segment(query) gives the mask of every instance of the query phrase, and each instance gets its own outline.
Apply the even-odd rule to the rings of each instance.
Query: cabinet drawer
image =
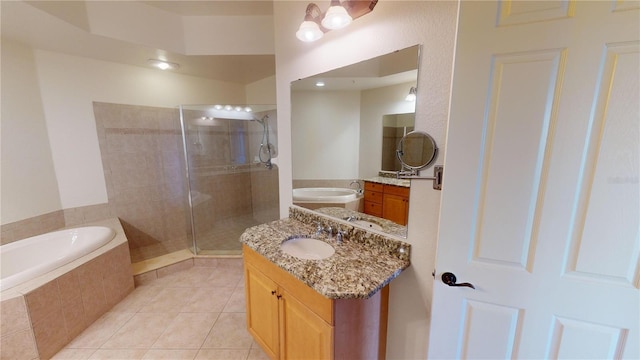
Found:
[[[365,214],[374,215],[372,216],[382,217],[382,204],[373,202],[365,201],[364,204],[364,210]]]
[[[365,190],[377,191],[378,192],[383,192],[383,184],[376,183],[372,182],[365,181]]]
[[[404,197],[409,197],[409,193],[410,189],[407,187],[398,186],[390,185],[384,185],[384,192],[385,194],[389,194],[396,195]]]
[[[367,190],[365,190],[364,195],[364,200],[366,201],[378,203],[382,203],[383,199],[383,194],[382,192],[378,192]]]

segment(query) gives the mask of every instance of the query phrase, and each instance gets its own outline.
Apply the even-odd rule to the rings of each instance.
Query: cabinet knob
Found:
[[[271,292],[272,295],[275,295],[276,293],[275,289],[274,291],[273,289]]]
[[[281,299],[282,297],[282,295],[278,294],[277,297],[277,299]]]

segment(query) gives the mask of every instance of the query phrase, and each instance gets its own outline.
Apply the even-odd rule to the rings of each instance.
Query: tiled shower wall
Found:
[[[178,109],[173,109],[102,103],[94,103],[94,111],[111,212],[120,219],[128,239],[133,263],[191,247],[191,226],[187,204],[187,186]],[[209,129],[200,134],[201,150],[193,149],[195,139],[190,136],[186,139],[190,156],[192,188],[200,194],[194,198],[194,215],[196,235],[214,229],[217,222],[239,216],[248,216],[260,222],[278,219],[278,170],[268,171],[246,159],[249,164],[236,167],[231,165],[233,155],[229,150],[233,141],[233,132],[241,129],[250,136],[242,141],[246,153],[250,155],[251,131],[249,123],[233,121],[229,127],[215,130]],[[186,120],[201,115],[185,111]],[[238,242],[239,235],[230,240]]]
[[[402,170],[402,166],[397,158],[396,153],[397,146],[405,131],[408,132],[413,131],[413,127],[404,128],[400,127],[395,127],[385,126],[383,129],[382,156],[382,169],[389,171],[397,171]]]
[[[95,102],[94,112],[110,207],[120,219],[128,239],[133,263],[187,248],[189,244],[188,236],[190,227],[185,210],[186,184],[183,168],[182,143],[178,109],[173,109],[102,103]]]

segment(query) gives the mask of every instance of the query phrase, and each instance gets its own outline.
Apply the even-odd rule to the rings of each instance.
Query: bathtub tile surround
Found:
[[[34,236],[43,234],[57,230],[66,227],[76,226],[109,218],[114,217],[115,213],[107,203],[87,206],[65,209],[7,224],[1,226],[0,245],[4,245],[8,243]]]
[[[48,359],[89,326],[97,319],[127,296],[133,289],[133,280],[129,250],[124,232],[117,219],[110,219],[87,225],[108,226],[116,231],[115,239],[92,253],[41,276],[1,293],[1,333],[2,345],[0,352],[0,359]]]
[[[59,210],[53,212],[7,224],[1,225],[0,241],[0,245],[4,245],[18,240],[50,232],[65,227],[65,217],[63,211]]]
[[[117,215],[112,207],[107,203],[101,204],[72,208],[64,209],[63,211],[65,222],[65,226],[76,226],[92,222],[114,217]]]
[[[0,359],[34,359],[38,357],[36,345],[24,297],[19,297],[3,300],[0,306],[0,318],[1,328],[0,332],[1,336],[0,355]]]

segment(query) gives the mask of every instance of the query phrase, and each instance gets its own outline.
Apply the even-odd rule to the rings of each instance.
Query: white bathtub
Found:
[[[0,291],[8,289],[35,278],[84,256],[110,242],[117,233],[109,227],[99,226],[88,226],[78,228],[62,230],[36,236],[0,246],[0,264],[1,268]]]
[[[293,202],[308,201],[313,201],[330,203],[335,202],[349,202],[357,199],[357,194],[356,190],[344,188],[298,188],[293,190]]]

